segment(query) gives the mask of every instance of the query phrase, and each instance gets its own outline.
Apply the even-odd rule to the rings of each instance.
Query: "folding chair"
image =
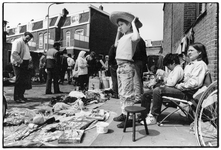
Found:
[[[194,108],[196,108],[197,104],[197,99],[201,96],[203,92],[196,97],[194,99],[193,97],[189,99],[181,99],[168,96],[162,96],[163,100],[163,105],[166,107],[160,112],[162,113],[170,107],[177,108],[167,115],[159,122],[158,123],[159,126],[163,125],[163,122],[169,117],[173,114],[179,111],[182,111],[184,113],[188,120],[194,120],[195,117]],[[208,87],[212,82],[211,74],[208,72],[205,76],[203,84],[202,88],[204,86]],[[184,108],[179,105],[181,103],[182,103],[188,106],[185,106],[190,108],[188,112],[185,108]]]

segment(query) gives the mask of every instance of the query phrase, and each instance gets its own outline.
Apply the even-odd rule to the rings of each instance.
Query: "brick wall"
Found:
[[[175,53],[180,42],[182,35],[183,37],[184,29],[184,3],[174,3],[173,6],[173,20],[172,25],[173,23],[172,42],[172,53]]]
[[[196,23],[193,29],[194,31],[194,36],[195,42],[199,42],[203,43],[206,47],[209,61],[209,63],[208,67],[214,81],[215,79],[216,81],[218,74],[218,57],[217,59],[218,53],[218,7],[217,3],[208,3],[207,6],[207,10],[205,15],[204,13],[200,20]]]
[[[171,52],[172,50],[171,46],[172,46],[171,42],[172,36],[171,37],[172,29],[172,7],[173,7],[171,3],[165,3],[164,6],[164,22],[163,29],[164,27],[163,32],[163,54],[166,54]]]
[[[217,60],[218,52],[218,3],[207,3],[206,8],[206,12],[200,16],[197,16],[197,3],[164,3],[164,25],[163,54],[170,52],[175,52],[181,40],[185,35],[190,27],[194,28],[193,29],[194,35],[194,42],[201,42],[206,46],[208,55],[209,63],[208,67],[211,74],[213,80],[216,80],[218,75],[218,58]]]
[[[184,6],[184,32],[188,30],[186,29],[189,29],[196,19],[196,3],[185,3]]]

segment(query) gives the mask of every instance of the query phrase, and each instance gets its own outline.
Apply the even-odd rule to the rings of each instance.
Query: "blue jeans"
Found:
[[[133,82],[135,70],[134,69],[134,64],[129,62],[127,64],[127,62],[120,65],[118,65],[117,74],[118,88],[118,92],[121,103],[121,105],[122,113],[126,115],[125,107],[134,105],[135,100],[134,91],[134,82]]]
[[[151,90],[148,91],[143,94],[141,98],[141,106],[145,107],[146,109],[147,110],[143,113],[142,114],[145,118],[150,111],[151,101],[153,99],[152,105],[151,114],[156,117],[160,115],[161,111],[162,103],[163,101],[162,96],[168,96],[176,98],[185,99],[187,99],[193,95],[196,91],[197,90],[186,91],[182,91],[178,89],[172,87],[168,87],[164,86],[166,87],[156,87],[155,89]]]

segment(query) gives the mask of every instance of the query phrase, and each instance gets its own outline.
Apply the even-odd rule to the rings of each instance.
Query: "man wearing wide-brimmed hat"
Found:
[[[116,126],[119,128],[123,128],[126,117],[125,107],[128,106],[134,105],[135,100],[134,89],[134,84],[133,80],[135,72],[133,56],[135,52],[138,41],[139,42],[140,38],[139,31],[138,33],[138,28],[142,27],[142,24],[137,17],[127,12],[120,12],[119,11],[111,13],[110,17],[110,21],[114,24],[118,26],[118,31],[116,37],[115,43],[116,51],[116,59],[118,67],[117,71],[118,87],[118,91],[121,102],[121,104],[122,114],[119,116],[114,118],[114,121],[119,121],[122,122]],[[132,126],[132,120],[128,121],[127,126]],[[120,39],[120,33],[124,34],[123,35]]]

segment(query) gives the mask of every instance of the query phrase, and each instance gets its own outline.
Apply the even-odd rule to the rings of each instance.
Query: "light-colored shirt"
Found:
[[[119,39],[118,41],[118,45],[116,51],[116,60],[124,60],[133,61],[133,59],[132,58],[135,52],[137,43],[138,43],[140,39],[134,40],[136,41],[132,40],[133,33],[128,33],[130,34],[126,34]]]
[[[20,65],[23,61],[23,60],[27,60],[31,59],[30,53],[28,45],[24,42],[22,37],[17,39],[12,43],[11,57],[10,60],[11,58],[11,63],[16,65]]]
[[[67,60],[68,66],[72,67],[75,63],[74,59],[73,59],[70,57],[68,57]]]
[[[23,60],[27,60],[31,59],[31,57],[28,45],[26,43],[25,46],[25,52],[24,53]]]
[[[208,72],[208,68],[205,62],[201,60],[199,61],[196,60],[187,65],[186,66],[184,70],[184,79],[182,83],[176,85],[176,89],[177,88],[181,90],[187,90],[196,89],[200,88],[203,84],[204,79],[207,72]]]
[[[167,78],[166,83],[165,85],[168,86],[172,86],[172,87],[174,86],[181,81],[182,81],[182,80],[184,76],[184,72],[181,66],[180,65],[176,65],[174,69],[169,73]]]

